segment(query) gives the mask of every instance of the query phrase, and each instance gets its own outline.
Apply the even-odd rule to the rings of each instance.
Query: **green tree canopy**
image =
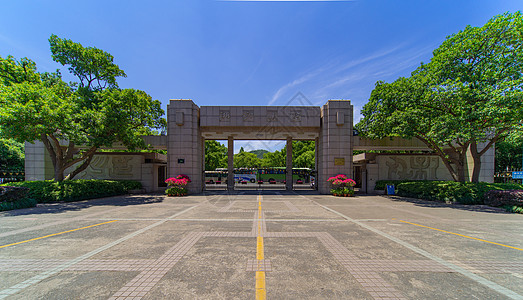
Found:
[[[205,170],[212,171],[218,168],[228,168],[228,158],[227,147],[214,140],[205,140]]]
[[[508,170],[518,170],[522,168],[523,160],[523,129],[514,131],[503,141],[496,143],[495,170],[496,172],[500,172]]]
[[[5,59],[0,57],[0,77],[2,81],[0,87],[0,127],[5,136],[21,142],[38,140],[42,141],[50,155],[54,168],[54,179],[60,181],[64,179],[65,170],[75,165],[79,166],[66,177],[71,179],[88,166],[97,149],[103,146],[109,147],[116,142],[121,142],[131,149],[146,147],[140,135],[153,133],[153,129],[162,129],[166,124],[160,102],[152,99],[149,95],[142,91],[131,89],[119,89],[115,78],[126,75],[113,61],[113,57],[108,53],[95,48],[86,48],[79,44],[53,35],[49,39],[54,60],[68,66],[69,70],[79,79],[79,83],[67,84],[61,79],[60,73],[38,73],[35,63],[26,58],[17,60],[10,56]],[[66,141],[67,145],[61,145],[62,141]]]
[[[315,169],[315,141],[293,141],[293,167],[300,168],[306,168]]]
[[[256,154],[259,159],[263,159],[263,155],[268,152],[269,152],[268,150],[260,149],[258,150],[252,150],[248,152],[255,154]]]
[[[263,159],[261,161],[261,166],[264,167],[285,167],[286,165],[286,150],[285,146],[283,149],[272,152],[268,152],[263,155]]]
[[[17,142],[13,140],[9,139],[0,138],[0,170],[4,171],[8,171],[23,172],[24,170],[25,155],[24,150],[24,144]]]
[[[373,138],[382,138],[386,136],[400,136],[406,138],[417,137],[442,158],[445,165],[456,181],[465,181],[465,157],[469,150],[474,162],[472,181],[478,182],[481,165],[481,157],[494,143],[503,139],[523,121],[523,20],[521,12],[512,14],[507,13],[493,18],[482,27],[467,26],[464,30],[449,37],[433,52],[434,56],[428,64],[423,64],[408,78],[400,78],[393,83],[377,82],[369,101],[362,110],[364,117],[357,126],[361,134]]]
[[[261,165],[261,161],[255,154],[243,151],[238,152],[240,153],[234,155],[234,167],[237,168],[253,168],[258,167]]]

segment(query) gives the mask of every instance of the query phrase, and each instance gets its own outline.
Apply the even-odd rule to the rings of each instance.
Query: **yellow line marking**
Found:
[[[76,231],[106,224],[118,221],[119,220],[113,220],[111,221],[105,222],[88,226],[83,227],[52,234],[27,240],[14,243],[1,246],[0,247],[1,248],[3,248],[20,244],[29,242],[46,238],[63,234]]]
[[[264,248],[263,237],[259,236],[257,238],[257,260],[263,260],[264,258]]]
[[[262,212],[261,199],[262,199],[261,195],[258,195],[258,228],[257,245],[257,249],[256,253],[258,261],[264,260],[264,247],[263,238],[261,235]],[[255,290],[256,288],[256,300],[265,300],[266,298],[265,272],[266,271],[256,271],[255,279],[256,281]],[[261,264],[258,262],[258,266]]]
[[[265,300],[266,298],[265,278],[265,272],[263,271],[256,271],[256,299],[259,300]]]
[[[400,222],[401,222],[413,225],[430,229],[438,231],[455,235],[463,237],[480,241],[488,243],[505,247],[518,250],[523,251],[523,249],[499,243],[493,242],[486,240],[469,236],[452,232],[427,226],[400,220]]]

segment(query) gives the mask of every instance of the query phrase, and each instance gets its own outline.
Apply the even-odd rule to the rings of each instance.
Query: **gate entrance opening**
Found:
[[[327,179],[341,173],[352,178],[352,157],[353,107],[348,100],[329,100],[323,107],[307,106],[205,106],[199,107],[191,100],[171,100],[168,106],[168,176],[187,175],[193,180],[189,187],[190,192],[201,192],[205,186],[205,174],[204,145],[206,139],[219,140],[228,140],[227,190],[235,189],[234,180],[234,169],[233,158],[234,140],[286,140],[285,190],[292,190],[294,186],[292,163],[292,140],[314,140],[316,145],[316,171],[315,182],[320,193],[328,194],[330,189]]]

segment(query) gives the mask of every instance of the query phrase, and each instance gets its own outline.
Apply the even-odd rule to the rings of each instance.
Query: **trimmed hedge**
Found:
[[[28,197],[29,189],[24,187],[0,186],[0,211],[10,210],[15,209],[23,208],[27,208],[36,206],[37,202],[35,199]]]
[[[523,190],[505,190],[501,191],[495,190],[497,191],[488,191],[485,195],[484,203],[488,205],[496,207],[511,206],[519,206],[523,207]]]
[[[523,214],[523,206],[503,206],[507,212],[509,212]]]
[[[448,202],[466,204],[484,204],[484,197],[487,192],[493,190],[523,189],[523,185],[508,183],[463,183],[448,181],[422,181],[420,182],[406,182],[398,184],[396,187],[397,194],[401,196],[423,199],[442,202]]]
[[[44,203],[64,201],[68,202],[112,196],[126,194],[129,190],[142,189],[141,183],[136,181],[123,181],[101,180],[67,180],[60,182],[56,182],[52,180],[46,181],[34,181],[14,182],[4,185],[24,187],[29,188],[28,197],[34,199],[39,203]]]
[[[35,207],[37,203],[37,199],[27,198],[23,198],[16,201],[10,202],[1,202],[0,205],[0,211],[5,211],[9,210],[26,208]]]
[[[424,182],[426,181],[414,180],[378,180],[376,182],[374,190],[385,190],[387,184],[388,185],[393,185],[397,186],[402,183],[411,182]]]

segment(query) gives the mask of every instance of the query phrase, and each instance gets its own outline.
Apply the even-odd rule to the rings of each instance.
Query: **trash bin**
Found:
[[[386,194],[391,195],[395,195],[395,187],[392,183],[392,185],[387,184],[386,187]]]

